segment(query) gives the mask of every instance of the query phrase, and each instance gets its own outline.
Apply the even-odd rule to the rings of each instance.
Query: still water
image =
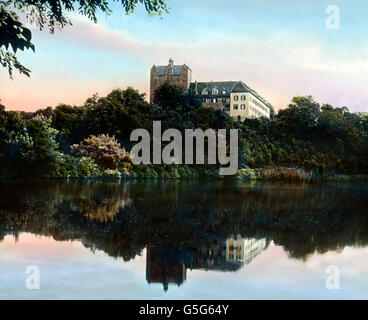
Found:
[[[285,299],[368,299],[368,187],[367,183],[281,184],[270,184],[218,181],[203,181],[199,182],[171,181],[91,182],[40,180],[2,180],[0,184],[0,299]],[[39,289],[27,290],[27,266],[35,266],[39,271]]]

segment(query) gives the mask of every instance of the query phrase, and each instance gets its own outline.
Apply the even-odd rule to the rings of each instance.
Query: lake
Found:
[[[363,182],[348,183],[278,184],[235,181],[140,181],[116,182],[45,180],[0,180],[0,299],[368,299],[368,184]],[[30,270],[38,270],[39,287],[29,287]]]

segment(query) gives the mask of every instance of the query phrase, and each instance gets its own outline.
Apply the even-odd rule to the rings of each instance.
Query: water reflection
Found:
[[[163,182],[136,182],[120,183],[116,182],[38,181],[0,181],[0,240],[10,233],[16,238],[21,231],[52,237],[56,240],[80,240],[84,246],[93,250],[101,250],[114,257],[121,257],[126,261],[133,259],[146,248],[146,279],[148,283],[162,283],[166,291],[170,283],[181,285],[186,279],[188,270],[200,269],[227,272],[235,272],[250,262],[273,242],[284,247],[290,257],[305,260],[315,252],[323,253],[332,250],[340,250],[347,246],[366,246],[368,241],[367,184],[307,185],[275,185],[247,184],[227,181],[194,183],[173,181]]]
[[[147,246],[146,274],[146,279],[148,283],[162,283],[166,292],[169,283],[180,285],[186,280],[186,272],[188,268],[191,270],[197,269],[227,271],[236,271],[244,265],[249,263],[263,250],[267,248],[269,243],[266,239],[262,239],[258,240],[253,238],[246,239],[239,236],[226,239],[219,239],[208,247],[204,247],[196,248],[191,252],[184,248],[180,248],[157,246]]]

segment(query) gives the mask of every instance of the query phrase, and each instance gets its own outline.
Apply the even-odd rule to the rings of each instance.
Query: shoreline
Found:
[[[243,176],[238,174],[237,175],[227,176],[201,175],[189,177],[169,177],[155,176],[157,177],[134,176],[125,174],[121,174],[120,176],[115,175],[113,176],[106,176],[102,175],[98,176],[80,176],[76,177],[56,176],[0,176],[0,180],[15,180],[19,179],[24,180],[59,180],[84,181],[122,181],[120,182],[129,181],[168,181],[172,180],[181,181],[198,181],[202,180],[211,181],[217,181],[221,180],[245,182],[282,182],[286,183],[305,182],[309,183],[318,182],[341,182],[364,181],[368,181],[368,174],[353,174],[349,175],[345,174],[340,174],[317,176],[300,179],[291,177],[287,179],[283,178],[274,178],[276,177],[268,178]]]

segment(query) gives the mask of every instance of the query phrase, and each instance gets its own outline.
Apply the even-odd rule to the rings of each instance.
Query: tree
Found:
[[[62,154],[58,149],[59,146],[56,140],[58,131],[51,127],[51,120],[42,117],[38,117],[30,120],[20,121],[22,127],[17,134],[9,135],[9,137],[5,142],[5,173],[9,175],[24,176],[35,176],[39,177],[52,176],[57,176],[62,158]]]
[[[16,137],[20,135],[21,132],[24,125],[22,117],[20,113],[19,112],[11,111],[1,111],[1,105],[0,107],[0,146],[7,140],[16,138]]]
[[[72,12],[76,11],[97,24],[97,14],[99,10],[108,15],[112,12],[110,8],[109,3],[105,0],[0,0],[0,64],[7,69],[10,77],[12,79],[14,69],[29,77],[31,71],[20,63],[16,56],[18,50],[30,49],[35,51],[35,45],[31,42],[33,33],[20,20],[20,15],[25,16],[27,22],[37,26],[41,30],[47,27],[52,34],[56,28],[61,29],[73,23],[67,18],[66,12]],[[160,15],[164,12],[168,12],[168,8],[164,0],[120,0],[122,7],[126,14],[134,13],[137,4],[143,5],[148,14],[154,15],[155,14]]]
[[[321,113],[319,104],[313,100],[312,96],[297,96],[292,99],[292,103],[285,109],[281,109],[278,113],[276,117],[276,121],[280,129],[283,128],[287,129],[288,133],[293,133],[299,137],[304,136],[310,132],[307,132],[314,128],[318,125],[318,120]]]
[[[169,109],[181,112],[184,106],[183,91],[180,87],[171,84],[166,80],[162,85],[155,90],[154,93],[153,103],[160,106],[165,109]]]
[[[0,101],[0,115],[5,112],[5,106],[1,103],[1,99]]]

